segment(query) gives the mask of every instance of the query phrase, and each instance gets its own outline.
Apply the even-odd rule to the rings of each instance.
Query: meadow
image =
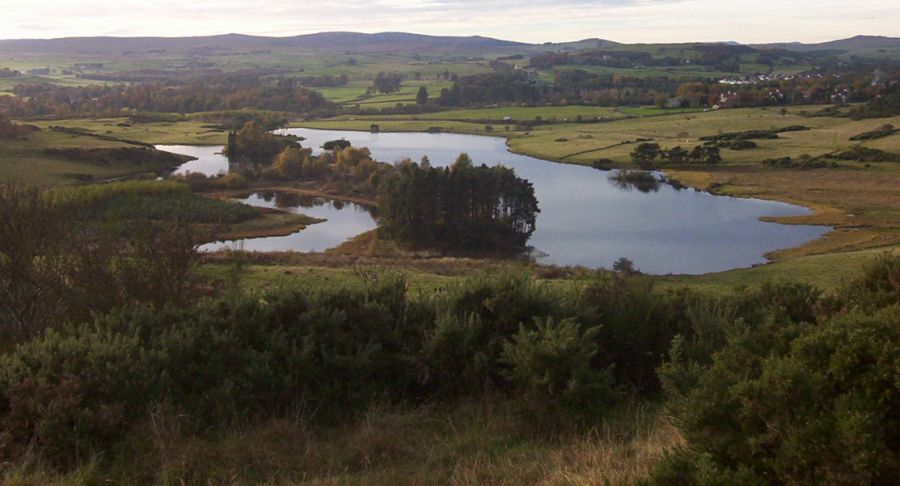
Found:
[[[15,140],[4,140],[0,145],[0,177],[20,183],[45,186],[49,185],[72,184],[87,180],[94,181],[153,174],[171,167],[164,164],[149,162],[136,163],[129,160],[123,160],[112,163],[86,163],[71,160],[60,155],[47,153],[46,149],[123,149],[135,146],[127,143],[109,140],[102,140],[91,136],[54,131],[48,127],[57,123],[47,123],[41,130]],[[76,121],[71,126],[80,126]]]

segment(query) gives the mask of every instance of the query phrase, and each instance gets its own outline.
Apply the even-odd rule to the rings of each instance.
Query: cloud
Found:
[[[164,0],[156,1],[137,0],[15,1],[5,6],[0,22],[2,37],[54,37],[80,35],[208,35],[232,32],[262,35],[293,35],[333,30],[346,30],[366,32],[401,31],[448,35],[483,35],[533,42],[573,40],[592,36],[627,42],[669,42],[724,40],[751,42],[799,40],[818,41],[859,34],[900,35],[900,4],[894,0],[868,0],[851,4],[834,0],[758,0],[752,3],[735,0],[391,0],[308,2],[261,0]]]

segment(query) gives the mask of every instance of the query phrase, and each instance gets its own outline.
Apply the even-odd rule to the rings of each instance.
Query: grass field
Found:
[[[357,118],[338,120],[327,120],[292,123],[291,127],[299,127],[324,129],[369,131],[373,123],[377,123],[382,131],[395,132],[415,132],[426,131],[431,128],[436,127],[448,132],[480,135],[504,136],[508,135],[504,130],[504,126],[498,125],[491,131],[486,130],[486,125],[482,123],[463,122],[459,121],[431,120],[370,120]]]
[[[224,145],[227,141],[227,132],[209,127],[209,122],[195,121],[138,123],[132,123],[126,118],[102,118],[98,119],[81,119],[57,120],[50,122],[36,122],[32,124],[45,128],[56,126],[86,130],[94,134],[105,135],[117,138],[155,144]]]
[[[793,125],[807,126],[813,130],[784,133],[774,140],[756,140],[758,148],[744,151],[722,150],[724,163],[756,163],[769,158],[807,154],[815,156],[847,148],[854,144],[848,138],[887,123],[900,124],[900,117],[855,121],[845,118],[817,117],[813,119],[795,114],[802,110],[798,107],[781,116],[776,110],[758,109],[739,109],[630,118],[603,124],[571,124],[542,126],[532,129],[527,136],[515,136],[510,143],[513,150],[546,159],[588,164],[599,158],[608,158],[625,165],[630,161],[630,152],[633,148],[626,145],[608,148],[613,144],[644,138],[657,142],[665,149],[678,145],[689,148],[700,143],[699,137],[744,130],[778,128]],[[866,143],[869,147],[896,151],[900,150],[900,138],[893,136]],[[568,139],[566,143],[553,143],[560,138]]]
[[[360,268],[402,272],[407,277],[410,292],[428,294],[439,291],[457,281],[478,272],[500,272],[509,271],[530,273],[546,285],[567,287],[587,284],[599,271],[579,269],[560,269],[556,271],[523,263],[505,262],[487,262],[465,259],[441,258],[419,259],[349,257],[345,258],[311,255],[293,255],[279,263],[277,257],[267,263],[248,263],[243,270],[241,281],[242,287],[251,291],[267,289],[292,288],[302,284],[335,285],[355,279]],[[859,275],[863,267],[885,253],[900,254],[900,246],[796,257],[754,267],[701,275],[667,276],[651,277],[661,290],[689,287],[708,294],[723,295],[742,287],[755,287],[767,282],[775,282],[789,279],[813,285],[827,293],[835,292],[850,279]],[[226,281],[234,270],[231,263],[213,262],[200,267],[201,274],[214,280]]]
[[[0,144],[0,180],[9,180],[19,183],[44,186],[75,183],[82,178],[100,180],[156,172],[165,168],[155,164],[138,164],[130,162],[111,164],[73,162],[62,157],[47,154],[43,151],[48,148],[64,149],[69,148],[122,148],[131,146],[124,143],[101,140],[91,137],[57,132],[47,129],[28,134],[24,139],[12,140],[3,140]]]

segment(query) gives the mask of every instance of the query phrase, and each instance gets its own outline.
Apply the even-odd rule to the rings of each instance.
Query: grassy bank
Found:
[[[482,260],[456,258],[400,256],[362,256],[358,254],[257,254],[246,258],[241,279],[242,286],[255,290],[292,287],[303,283],[332,284],[357,278],[363,269],[390,269],[403,272],[412,291],[428,293],[438,292],[454,282],[486,269],[500,273],[508,271],[529,273],[547,285],[558,287],[580,286],[590,281],[591,276],[605,271],[580,268],[545,267],[523,262],[486,262]],[[852,277],[858,276],[860,268],[874,261],[885,252],[900,254],[898,247],[891,247],[801,256],[759,266],[701,275],[663,276],[650,277],[660,289],[666,290],[687,287],[712,295],[722,295],[741,287],[756,287],[769,282],[784,280],[789,276],[792,280],[815,286],[827,293],[833,293]],[[207,278],[224,282],[233,275],[233,265],[224,257],[208,259],[198,270]]]

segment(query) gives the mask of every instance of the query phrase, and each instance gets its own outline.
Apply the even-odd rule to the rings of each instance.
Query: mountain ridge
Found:
[[[633,45],[600,38],[591,38],[567,42],[551,42],[536,44],[506,40],[483,36],[440,36],[403,32],[364,33],[344,31],[330,31],[284,37],[258,36],[236,33],[202,36],[170,37],[151,36],[135,37],[95,36],[42,39],[0,39],[0,52],[31,53],[69,53],[106,55],[115,54],[131,54],[135,52],[152,52],[207,53],[218,51],[287,50],[334,51],[367,53],[378,52],[427,53],[458,53],[477,54],[523,50],[609,48]],[[883,36],[858,35],[849,38],[817,43],[792,42],[744,44],[756,48],[776,48],[800,51],[829,50],[900,49],[900,38]],[[731,42],[697,42],[688,44],[735,44]]]

